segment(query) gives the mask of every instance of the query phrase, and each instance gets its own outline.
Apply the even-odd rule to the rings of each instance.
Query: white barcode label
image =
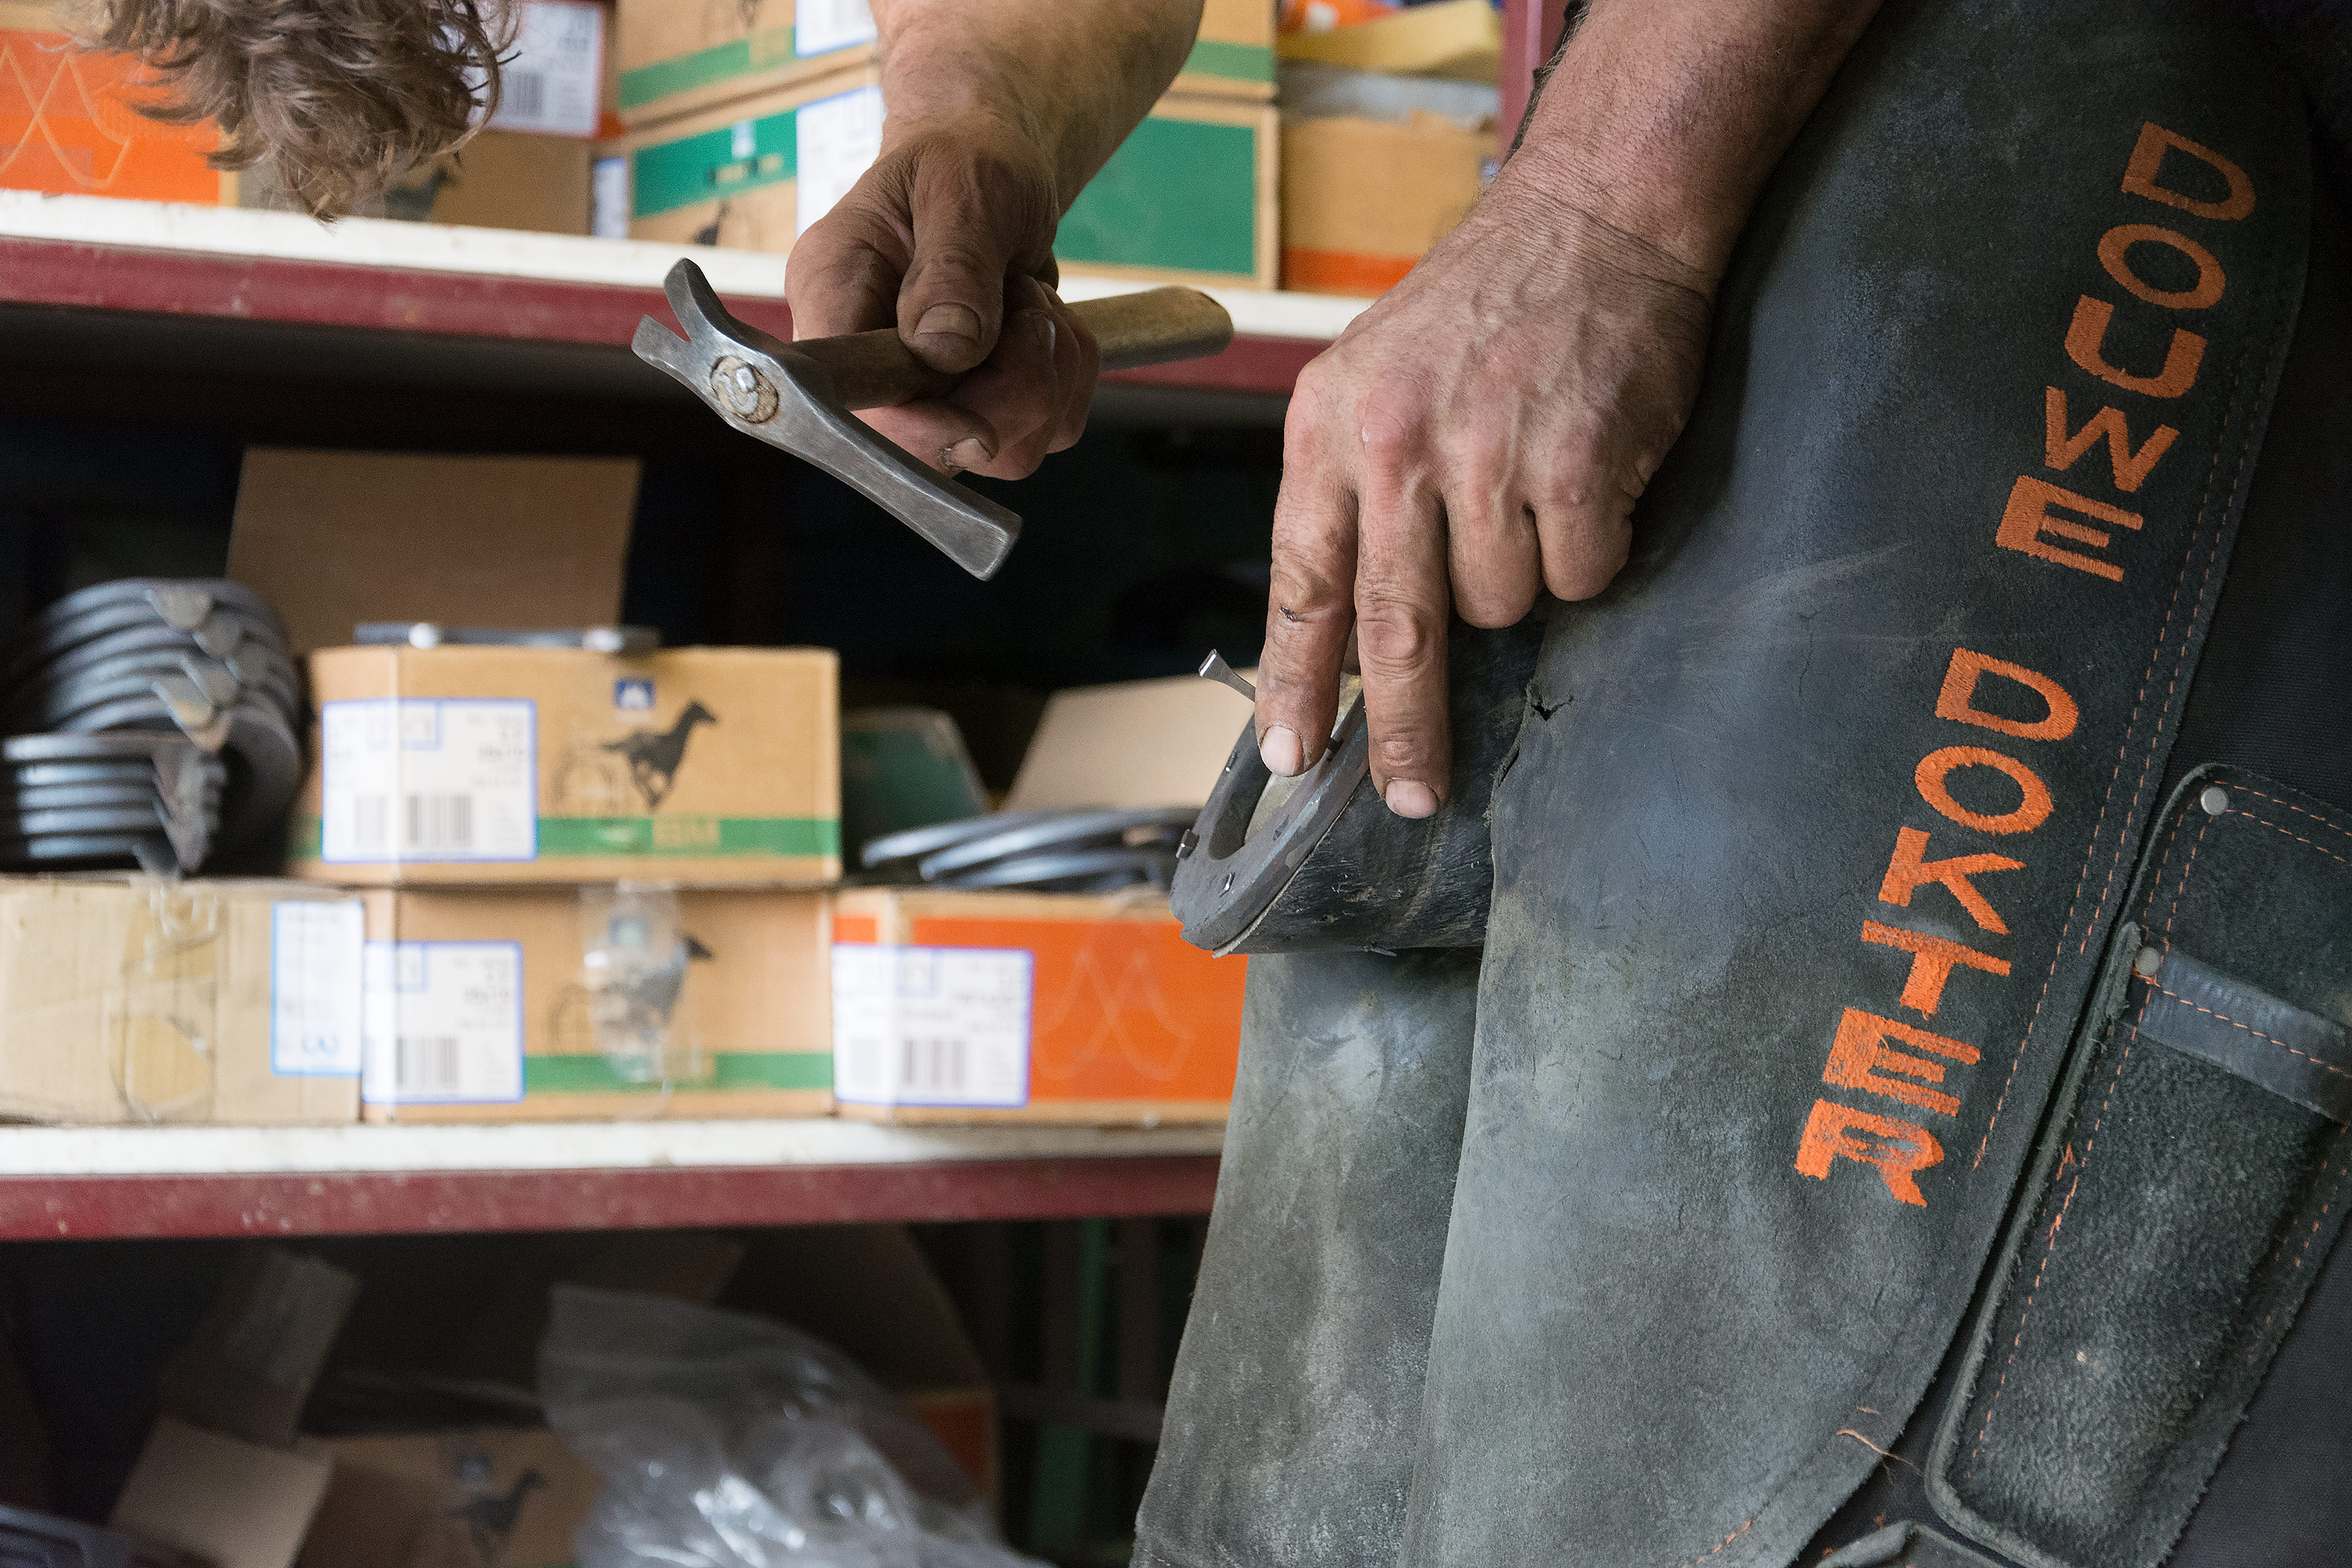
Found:
[[[793,19],[793,47],[796,57],[807,58],[876,41],[878,34],[868,0],[796,0]]]
[[[598,238],[626,239],[629,232],[631,199],[631,182],[629,160],[619,155],[596,159],[592,167],[592,236]]]
[[[520,943],[501,942],[375,942],[364,944],[364,1066],[361,1098],[376,1104],[512,1102],[523,1099],[522,954]]]
[[[489,124],[498,130],[586,137],[594,135],[598,128],[603,70],[604,7],[593,0],[521,0],[517,8],[517,31],[511,55],[501,68],[501,101]]]
[[[835,1090],[840,1100],[861,1104],[985,1108],[1018,1107],[1028,1103],[1034,955],[1025,949],[947,948],[841,943],[833,948]]]
[[[363,910],[356,901],[276,900],[271,905],[271,1020],[270,1070],[274,1076],[354,1077],[362,1071]]]
[[[321,707],[321,858],[331,863],[529,861],[537,854],[537,767],[534,705],[528,700],[396,699],[328,701]]]
[[[795,175],[796,232],[803,232],[828,213],[879,156],[884,110],[880,89],[869,86],[806,104],[794,112],[796,171]]]

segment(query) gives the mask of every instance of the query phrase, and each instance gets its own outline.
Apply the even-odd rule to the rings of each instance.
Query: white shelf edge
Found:
[[[424,1126],[236,1127],[0,1127],[0,1179],[104,1176],[408,1173],[461,1172],[542,1173],[669,1168],[724,1169],[828,1165],[895,1165],[1033,1158],[1215,1154],[1222,1149],[1223,1128],[1192,1126],[1148,1129],[1040,1126],[897,1127],[824,1119],[798,1121],[686,1121]]]
[[[584,285],[655,289],[680,256],[694,258],[721,295],[783,299],[787,258],[768,253],[352,217],[327,225],[294,213],[0,190],[0,237],[241,258],[434,271]],[[1340,297],[1213,288],[1206,289],[1233,313],[1238,332],[1328,342],[1370,302]],[[1066,280],[1066,297],[1082,299],[1134,289],[1133,280],[1073,275]]]

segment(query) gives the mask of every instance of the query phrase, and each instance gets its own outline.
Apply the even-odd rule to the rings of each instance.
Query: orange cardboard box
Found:
[[[0,3],[0,186],[47,193],[229,205],[237,204],[237,175],[210,167],[205,160],[219,144],[213,122],[164,125],[139,115],[133,105],[149,88],[139,82],[140,66],[129,57],[83,52],[61,28],[53,6],[39,3]]]
[[[1215,958],[1185,943],[1163,897],[1149,894],[1061,894],[868,888],[837,894],[834,927],[835,1080],[840,1116],[887,1121],[987,1121],[1138,1124],[1223,1121],[1228,1110],[1236,1067],[1246,960]]]

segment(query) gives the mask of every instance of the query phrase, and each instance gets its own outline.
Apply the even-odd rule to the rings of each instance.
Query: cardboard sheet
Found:
[[[295,653],[349,644],[359,621],[414,620],[503,627],[557,627],[613,623],[619,617],[625,561],[639,476],[636,459],[378,453],[255,447],[245,455],[230,543],[228,576],[264,594],[284,617]]]

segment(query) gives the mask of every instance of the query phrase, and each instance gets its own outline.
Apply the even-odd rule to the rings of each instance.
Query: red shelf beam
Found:
[[[1218,1160],[1213,1155],[977,1161],[933,1163],[561,1171],[142,1175],[0,1179],[0,1239],[204,1237],[541,1231],[820,1224],[1206,1215],[1214,1192]]]
[[[0,302],[209,317],[496,339],[626,345],[645,315],[676,322],[662,294],[655,289],[416,269],[243,257],[16,238],[0,240]],[[1287,395],[1299,369],[1326,345],[1310,340],[1251,337],[1208,359],[1118,373],[1112,379],[1130,384]],[[779,300],[739,298],[729,306],[741,319],[788,341],[790,310]]]

